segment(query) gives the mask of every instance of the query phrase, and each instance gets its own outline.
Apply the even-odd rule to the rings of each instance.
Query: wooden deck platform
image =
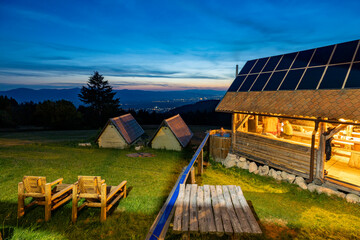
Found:
[[[232,185],[228,186],[212,185],[197,186],[196,184],[181,184],[178,197],[175,205],[176,207],[174,218],[173,229],[173,233],[181,233],[190,237],[190,233],[211,234],[237,236],[244,233],[251,234],[261,234],[262,232],[246,200],[240,187]]]

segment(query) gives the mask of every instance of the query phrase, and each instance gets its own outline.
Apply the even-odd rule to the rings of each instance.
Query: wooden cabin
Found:
[[[183,120],[179,114],[164,120],[150,141],[149,145],[155,149],[162,149],[180,151],[187,146],[191,139],[193,134],[189,128]]]
[[[138,123],[133,117],[130,113],[121,116],[109,119],[105,126],[96,140],[101,148],[116,148],[123,149],[128,147],[136,142],[144,133],[144,131]]]
[[[291,53],[247,61],[239,73],[236,67],[236,77],[215,111],[232,114],[232,136],[231,151],[261,164],[266,164],[275,168],[302,176],[310,182],[324,183],[342,190],[360,192],[360,59],[359,40]]]

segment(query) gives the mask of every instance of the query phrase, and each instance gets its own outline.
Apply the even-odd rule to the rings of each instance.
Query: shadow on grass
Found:
[[[0,224],[0,232],[3,240],[8,239],[144,239],[150,226],[151,226],[154,216],[135,212],[127,212],[120,206],[118,207],[119,202],[110,210],[105,223],[100,223],[100,208],[84,208],[81,212],[75,225],[71,221],[71,200],[70,203],[60,207],[52,212],[52,216],[49,222],[44,222],[44,206],[39,206],[35,207],[26,212],[22,218],[17,219],[17,204],[13,202],[0,202],[0,218],[2,221]]]

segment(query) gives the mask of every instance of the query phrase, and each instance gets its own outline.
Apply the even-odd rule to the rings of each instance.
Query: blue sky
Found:
[[[182,89],[213,89],[224,90],[228,88],[234,77],[236,63],[241,67],[247,60],[352,40],[360,39],[360,1],[276,1],[239,1],[211,1],[181,1],[173,0],[169,1],[105,0],[100,1],[60,0],[19,1],[15,0],[1,0],[0,9],[0,90],[6,90],[18,87],[43,88],[69,88],[83,86],[94,71],[100,71],[115,89],[151,89],[155,90]]]

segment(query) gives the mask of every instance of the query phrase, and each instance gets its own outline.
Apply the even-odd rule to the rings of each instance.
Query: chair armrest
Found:
[[[63,195],[68,192],[73,190],[73,184],[70,185],[62,190],[58,192],[51,197],[51,200],[53,200]]]
[[[118,192],[126,185],[127,181],[124,181],[122,182],[117,186],[107,195],[107,200],[105,201],[108,201]]]
[[[52,186],[56,184],[62,183],[63,179],[64,178],[60,178],[56,180],[50,183],[48,183]]]

